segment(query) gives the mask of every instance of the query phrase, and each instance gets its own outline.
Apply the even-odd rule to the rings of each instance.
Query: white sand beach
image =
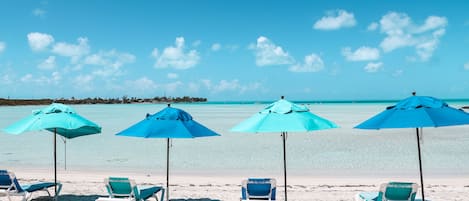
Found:
[[[378,178],[364,177],[360,178],[356,177],[317,177],[296,175],[288,176],[289,193],[288,191],[289,200],[296,201],[327,201],[354,200],[354,195],[363,191],[375,191],[379,188],[379,184],[388,181],[409,181],[418,182],[417,178]],[[214,201],[218,200],[235,201],[240,199],[240,195],[241,181],[244,177],[240,175],[230,175],[226,176],[215,173],[210,175],[193,174],[171,175],[170,179],[170,190],[171,200],[195,200]],[[144,185],[161,185],[165,186],[165,175],[145,175],[137,173],[125,172],[59,171],[58,178],[63,185],[60,200],[71,201],[91,201],[107,195],[103,181],[105,177],[111,176],[127,176],[136,180],[137,184]],[[446,200],[457,201],[465,201],[469,200],[469,178],[465,177],[455,177],[429,177],[425,179],[425,189],[427,199],[434,201]],[[21,183],[27,183],[42,180],[52,181],[52,175],[50,170],[17,170],[15,172]],[[277,179],[277,200],[283,200],[283,179],[280,175]],[[40,192],[33,195],[33,200],[39,201],[48,200],[45,193]],[[0,197],[0,200],[6,200],[6,197]]]

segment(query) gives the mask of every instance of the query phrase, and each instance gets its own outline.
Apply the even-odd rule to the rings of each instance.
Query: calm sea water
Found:
[[[356,125],[379,112],[392,103],[333,103],[317,104],[307,104],[313,113],[336,122],[341,128],[307,133],[289,133],[287,143],[287,161],[290,174],[332,175],[387,175],[392,174],[415,175],[418,170],[415,129],[367,130],[352,129]],[[190,139],[176,139],[172,141],[170,165],[173,172],[204,173],[214,172],[227,174],[281,172],[283,167],[282,157],[282,141],[279,133],[252,134],[248,133],[234,133],[229,131],[231,127],[261,110],[267,104],[173,104],[173,106],[189,112],[194,119],[222,135],[217,137]],[[102,126],[102,134],[87,136],[66,141],[67,169],[72,170],[117,170],[143,172],[164,172],[166,163],[166,141],[162,139],[146,139],[115,136],[116,133],[143,119],[147,113],[154,113],[167,106],[163,104],[134,104],[130,105],[77,105],[71,106],[80,114]],[[425,128],[422,148],[424,173],[434,175],[460,175],[469,176],[469,126],[455,126],[457,127]],[[0,168],[51,168],[53,163],[53,135],[45,130],[18,135],[0,134]],[[32,110],[43,108],[43,106],[0,107],[0,129],[5,127],[30,114]],[[63,141],[58,137],[58,167],[63,169],[65,164],[65,149]],[[453,107],[461,107],[469,102],[449,102]]]

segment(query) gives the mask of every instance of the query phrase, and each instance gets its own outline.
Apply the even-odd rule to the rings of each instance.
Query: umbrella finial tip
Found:
[[[414,97],[416,95],[416,91],[413,91],[412,94]]]
[[[284,99],[284,96],[282,94],[281,99]]]
[[[169,103],[167,105],[169,108],[171,104]]]

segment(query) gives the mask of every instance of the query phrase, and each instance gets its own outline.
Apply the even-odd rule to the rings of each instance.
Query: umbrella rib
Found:
[[[431,121],[434,126],[435,127],[439,127],[435,121],[432,117],[432,116],[428,114],[427,108],[425,108],[425,113]]]

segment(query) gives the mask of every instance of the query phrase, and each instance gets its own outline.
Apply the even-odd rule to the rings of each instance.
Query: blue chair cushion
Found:
[[[23,185],[20,187],[24,188],[22,189],[28,192],[32,192],[55,186],[55,183],[53,182],[40,182],[36,183],[28,185]]]

